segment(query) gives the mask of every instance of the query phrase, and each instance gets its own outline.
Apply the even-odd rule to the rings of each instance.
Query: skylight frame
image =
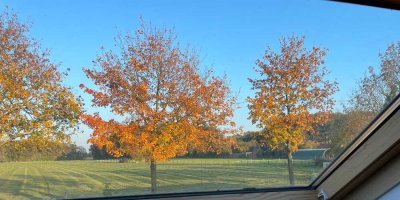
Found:
[[[396,114],[400,114],[400,94],[398,94],[394,100],[375,117],[363,131],[359,134],[356,137],[332,162],[329,166],[322,171],[311,183],[306,186],[273,187],[263,188],[248,188],[233,190],[221,190],[211,191],[193,192],[173,193],[157,194],[137,195],[106,197],[100,197],[78,198],[76,199],[148,199],[171,198],[196,197],[205,197],[215,195],[235,195],[259,193],[266,193],[268,194],[273,193],[304,192],[305,195],[314,195],[317,199],[317,190],[321,189],[321,187],[326,180],[335,175],[334,172],[341,168],[346,161],[347,163],[353,154],[358,150],[376,133]],[[344,2],[357,3],[366,1],[336,0],[334,1]],[[388,148],[383,150],[388,153],[393,146],[393,145]],[[400,9],[400,4],[395,4],[399,7],[390,7],[393,9]],[[394,145],[400,145],[398,139]],[[382,6],[377,7],[384,7],[390,4],[385,4]],[[387,140],[391,140],[393,138],[386,138]],[[328,194],[332,196],[337,194]],[[367,168],[370,166],[365,166],[363,167]]]

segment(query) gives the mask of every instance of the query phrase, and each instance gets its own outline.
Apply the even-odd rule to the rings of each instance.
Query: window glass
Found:
[[[400,12],[392,10],[325,1],[243,1],[239,0],[199,1],[168,0],[134,1],[12,1],[4,0],[0,5],[0,199],[44,199],[153,194],[259,188],[308,186],[346,147],[400,92]]]

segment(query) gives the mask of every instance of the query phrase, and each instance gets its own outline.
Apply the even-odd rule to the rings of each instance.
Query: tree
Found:
[[[236,135],[232,137],[235,139],[235,145],[233,149],[232,148],[233,153],[242,153],[251,152],[256,146],[257,145],[255,140],[251,136],[251,132],[246,132],[242,135]]]
[[[400,92],[400,42],[390,44],[384,53],[379,55],[380,61],[380,69],[377,73],[373,67],[369,67],[368,73],[360,80],[358,87],[353,93],[350,99],[348,108],[347,109],[351,110],[355,110],[367,112],[371,112],[377,114],[393,100]],[[370,120],[366,120],[369,122]]]
[[[27,161],[50,160],[55,160],[65,152],[70,144],[66,143],[61,143],[60,141],[46,140],[40,140],[40,141],[33,139],[23,139],[25,140],[12,141],[8,141],[3,143],[0,147],[0,161]]]
[[[75,128],[79,119],[81,108],[81,100],[75,97],[70,88],[63,86],[62,81],[66,74],[58,71],[58,64],[55,64],[50,61],[48,51],[42,51],[38,42],[28,36],[30,26],[20,23],[16,15],[6,11],[0,14],[0,125],[0,142],[4,144],[8,141],[15,145],[18,141],[31,140],[36,144],[45,147],[48,141],[55,141],[64,142],[69,140],[69,135],[65,133],[70,129]]]
[[[61,155],[57,157],[57,160],[82,160],[86,159],[89,155],[84,147],[80,146],[78,146],[75,144],[65,144],[64,147],[64,151]]]
[[[143,158],[150,163],[151,179],[151,192],[156,193],[156,164],[186,153],[190,150],[195,149],[199,151],[218,151],[220,145],[230,141],[224,135],[234,130],[234,124],[231,120],[236,99],[232,96],[225,77],[221,78],[212,75],[212,70],[200,74],[198,55],[193,51],[188,49],[182,51],[176,41],[176,37],[172,31],[167,29],[158,29],[142,24],[135,34],[117,38],[118,53],[103,50],[97,58],[93,69],[84,69],[85,74],[97,85],[99,89],[91,89],[82,84],[81,86],[87,93],[93,96],[93,106],[109,107],[114,114],[121,116],[124,120],[104,120],[97,114],[82,116],[84,123],[91,127],[94,131],[89,141],[99,147],[105,146],[108,152],[118,157],[126,154],[136,158]]]
[[[318,47],[313,47],[310,51],[303,47],[304,41],[304,37],[297,37],[293,36],[280,40],[281,49],[281,53],[275,53],[269,47],[265,52],[264,56],[255,62],[257,66],[255,69],[261,76],[257,79],[249,79],[252,87],[256,92],[253,98],[248,97],[251,122],[264,130],[259,133],[266,139],[264,144],[274,149],[285,149],[287,153],[289,177],[290,184],[293,185],[294,181],[292,160],[292,153],[296,151],[299,144],[303,144],[305,132],[306,133],[315,131],[315,125],[322,124],[327,121],[332,108],[334,105],[334,101],[331,97],[337,90],[337,83],[324,80],[327,73],[323,59],[326,54],[326,50]]]
[[[322,143],[325,147],[331,148],[330,152],[336,152],[342,147],[344,138],[342,134],[346,125],[346,120],[348,120],[348,118],[347,114],[338,112],[339,113],[332,113],[330,120],[326,123],[320,126],[318,126],[318,133],[319,133],[315,139],[315,141]]]
[[[330,149],[327,156],[332,158],[338,155],[365,127],[367,122],[369,124],[371,118],[375,116],[375,114],[371,112],[359,111],[354,110],[352,111],[347,111],[343,113],[333,113],[330,121],[323,125],[318,127],[318,135],[316,140],[328,146]]]
[[[97,147],[96,145],[92,144],[89,149],[90,153],[92,156],[94,160],[103,160],[116,158],[114,156],[108,153],[107,152],[104,146],[101,148]]]
[[[331,152],[334,153],[340,151],[352,141],[372,120],[382,109],[389,105],[389,103],[400,93],[400,42],[389,44],[384,53],[380,54],[379,53],[380,65],[378,72],[372,67],[368,67],[368,72],[361,78],[356,88],[350,97],[348,103],[344,107],[344,113],[341,120],[338,119],[335,121],[342,124],[332,129],[334,130],[323,135],[329,136],[333,151]]]

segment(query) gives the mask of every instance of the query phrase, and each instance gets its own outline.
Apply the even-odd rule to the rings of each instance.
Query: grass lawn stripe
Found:
[[[8,173],[4,174],[1,178],[3,183],[0,186],[0,191],[13,192],[12,188],[19,185],[18,182],[19,181],[15,179],[15,175],[17,172],[21,167],[15,167]]]
[[[79,197],[102,196],[105,188],[105,183],[110,183],[110,188],[114,195],[148,194],[150,190],[150,172],[148,163],[138,162],[120,163],[116,160],[100,161],[63,161],[29,162],[0,163],[0,179],[5,183],[0,185],[0,199],[9,199],[11,193],[15,197],[27,199],[62,198],[67,191],[69,198]],[[240,159],[174,159],[168,162],[157,164],[157,170],[158,192],[167,192],[209,191],[220,189],[237,189],[247,187],[272,187],[288,185],[287,164],[286,159],[266,159],[262,160]],[[315,166],[313,160],[294,160],[295,185],[306,185],[320,168]]]
[[[28,176],[28,166],[25,166],[24,171],[24,177],[21,188],[19,192],[20,193],[22,192],[23,193],[25,189],[25,186],[27,182]]]

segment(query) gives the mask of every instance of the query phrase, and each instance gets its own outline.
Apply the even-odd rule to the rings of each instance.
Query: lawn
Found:
[[[51,199],[67,197],[69,198],[103,196],[104,194],[123,195],[145,194],[149,193],[150,181],[149,166],[145,163],[139,162],[119,163],[115,161],[51,161],[47,162],[20,162],[0,163],[0,199]],[[175,159],[157,166],[158,193],[180,192],[243,188],[258,187],[275,187],[288,185],[287,165],[285,160],[274,159],[270,160],[228,159]],[[311,180],[321,169],[315,166],[313,160],[294,160],[296,185],[308,185]]]

